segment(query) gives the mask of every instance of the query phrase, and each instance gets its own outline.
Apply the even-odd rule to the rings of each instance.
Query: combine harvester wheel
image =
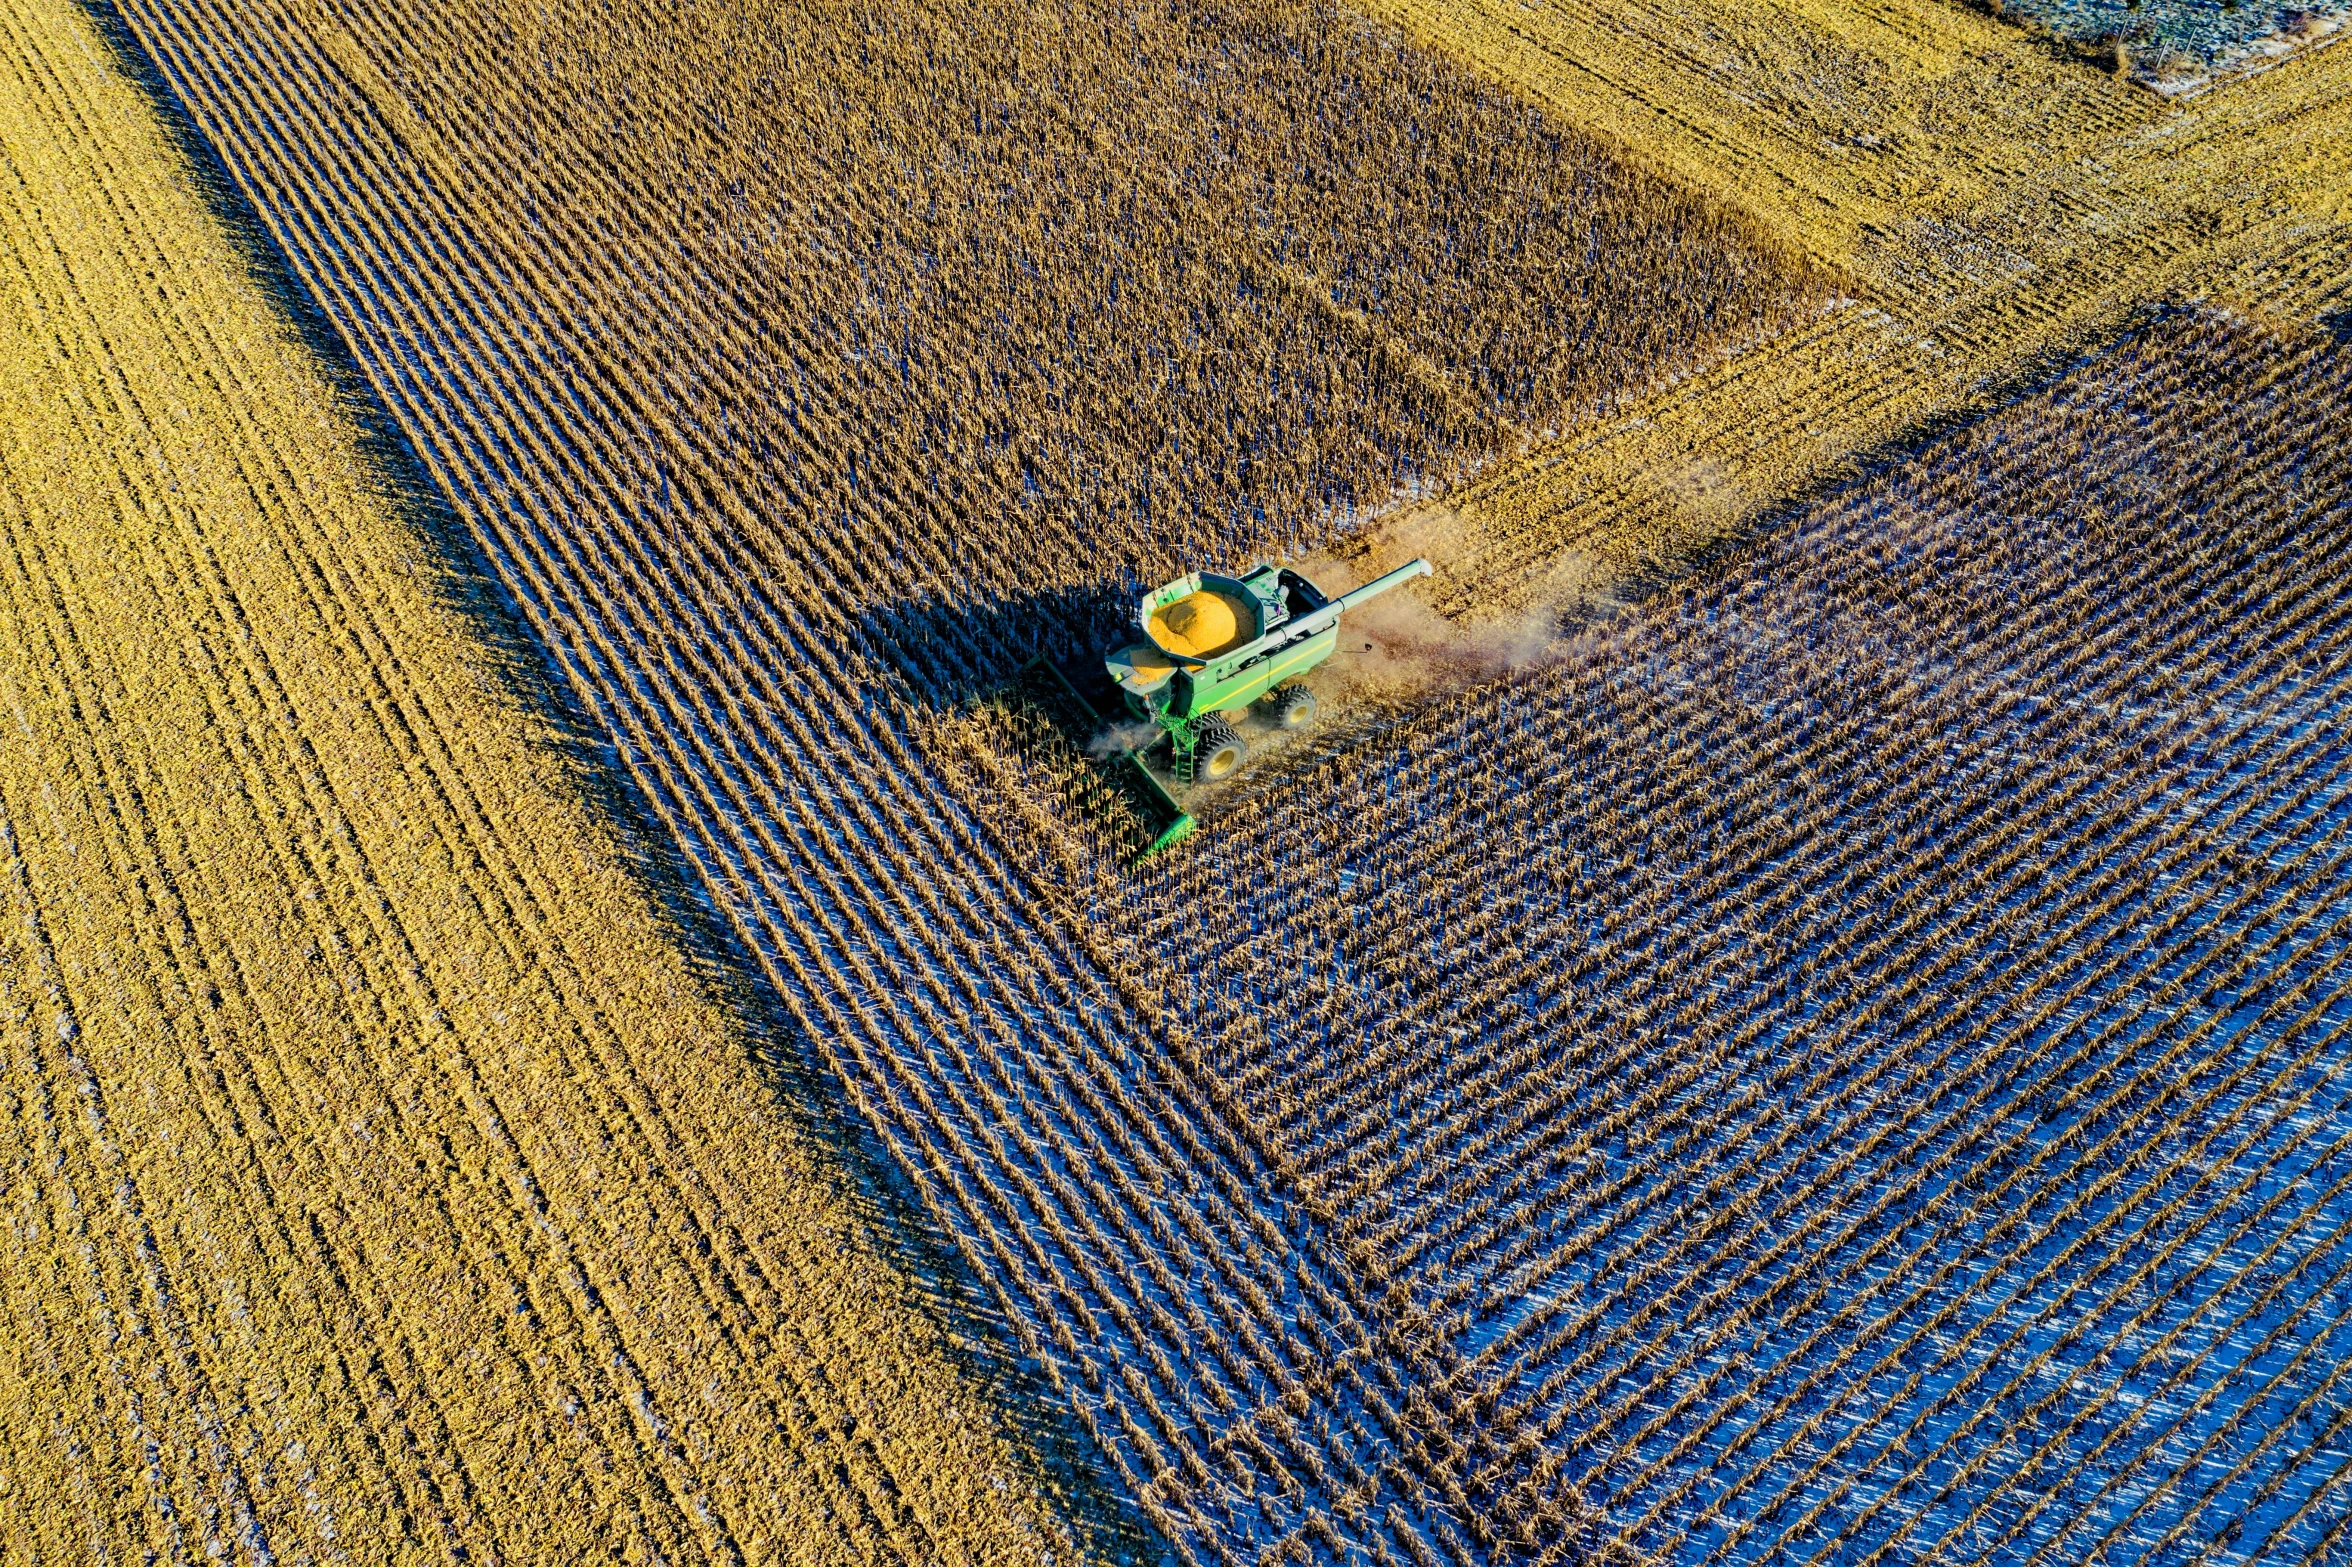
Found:
[[[1295,732],[1312,724],[1318,714],[1318,704],[1314,693],[1301,685],[1280,687],[1270,694],[1266,701],[1267,716],[1282,730]]]
[[[1178,754],[1178,767],[1189,769],[1196,781],[1217,781],[1230,776],[1239,768],[1246,754],[1247,746],[1232,723],[1221,714],[1202,720],[1197,727],[1195,745],[1189,757]]]

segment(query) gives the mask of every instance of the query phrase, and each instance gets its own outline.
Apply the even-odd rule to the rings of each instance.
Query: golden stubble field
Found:
[[[1444,613],[1473,621],[1582,598],[1608,604],[1626,577],[1665,568],[1753,517],[2004,393],[2163,301],[2199,299],[2293,327],[2343,307],[2352,288],[2352,48],[2321,47],[2177,103],[2071,60],[1996,20],[1938,0],[1604,3],[1599,0],[1373,0],[1371,8],[1643,164],[1715,197],[1846,280],[1845,299],[1809,325],[1567,430],[1544,432],[1446,499],[1446,512],[1401,511],[1371,559],[1433,551],[1449,581]]]
[[[375,470],[331,382],[262,293],[137,88],[70,0],[9,0],[0,11],[0,999],[0,1561],[176,1560],[638,1559],[1020,1561],[1070,1553],[1002,1404],[886,1250],[838,1152],[786,1108],[737,1012],[711,992],[629,868],[628,841],[586,804],[545,723],[513,693]]]

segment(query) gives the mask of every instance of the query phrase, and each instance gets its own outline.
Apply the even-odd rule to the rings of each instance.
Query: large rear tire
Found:
[[[1204,782],[1214,782],[1232,776],[1239,768],[1247,750],[1246,745],[1232,725],[1220,717],[1211,716],[1197,725],[1194,755],[1194,778]]]
[[[1318,710],[1317,699],[1311,691],[1299,686],[1285,686],[1272,693],[1268,701],[1269,714],[1280,729],[1294,731],[1306,728],[1315,720]]]

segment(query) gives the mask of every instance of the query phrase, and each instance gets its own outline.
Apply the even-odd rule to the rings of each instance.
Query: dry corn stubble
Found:
[[[391,503],[325,375],[275,314],[161,127],[79,7],[47,0],[0,4],[0,556],[0,1203],[0,1559],[405,1560],[463,1550],[475,1560],[589,1559],[618,1549],[795,1561],[1066,1559],[1070,1543],[1032,1494],[1037,1475],[878,1242],[840,1164],[753,1068],[742,1022],[707,990],[553,744],[428,565],[436,548]]]
[[[1214,838],[1072,908],[1074,919],[1121,920],[1144,970],[1216,950],[1227,982],[1191,1012],[1247,1115],[1462,1350],[1464,1382],[1495,1393],[1544,1456],[1530,1478],[1571,1481],[1608,1522],[1589,1542],[1604,1559],[2191,1561],[2222,1540],[2252,1561],[2325,1563],[2346,1536],[2343,1406],[2352,1374],[2352,765],[2340,719],[2351,705],[2352,363],[2330,339],[2203,310],[2171,313],[2002,411],[1806,508],[1748,552],[1575,639],[1545,668],[1498,680],[1231,809]],[[1494,1504],[1508,1518],[1547,1504],[1535,1487]]]

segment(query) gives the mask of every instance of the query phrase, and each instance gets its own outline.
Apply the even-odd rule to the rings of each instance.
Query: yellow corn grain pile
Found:
[[[277,320],[136,88],[73,0],[0,0],[0,1211],[0,1560],[424,1560],[1011,1561],[1073,1554],[1037,1499],[1036,1471],[878,1244],[836,1161],[753,1068],[743,1028],[703,986],[627,869],[629,858],[433,583],[430,548],[385,502],[327,380]]]
[[[1257,613],[1254,607],[1223,590],[1204,588],[1153,613],[1150,628],[1153,639],[1167,651],[1194,657],[1210,657],[1257,635]]]

